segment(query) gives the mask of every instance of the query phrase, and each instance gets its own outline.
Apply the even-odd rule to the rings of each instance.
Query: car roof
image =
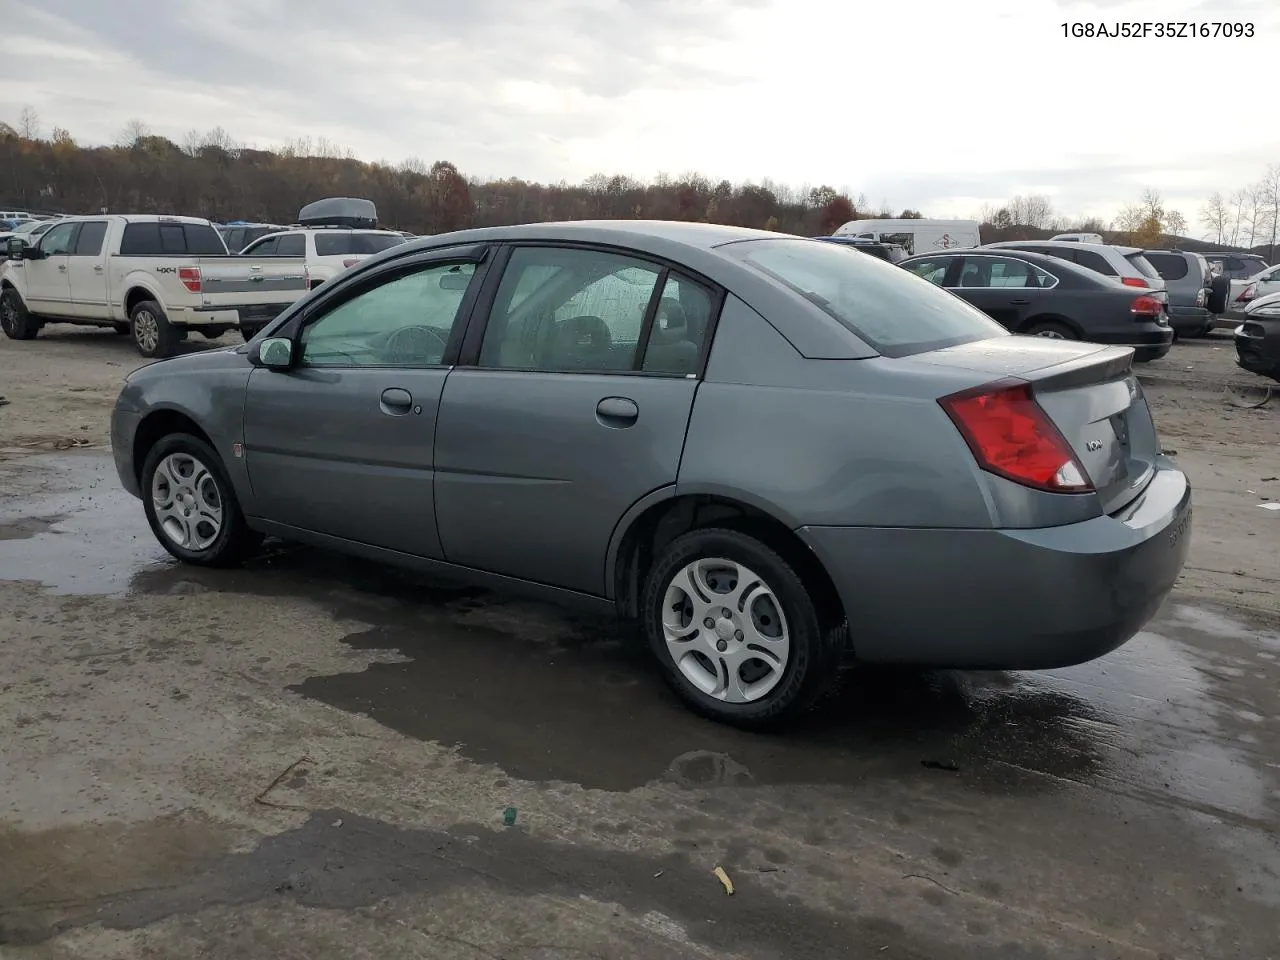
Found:
[[[641,247],[668,244],[675,248],[695,248],[709,250],[724,244],[747,239],[809,239],[790,234],[742,227],[694,222],[651,220],[585,220],[525,224],[476,228],[414,239],[405,244],[405,252],[439,246],[447,246],[477,242],[496,242],[516,240],[533,240],[615,244]]]
[[[905,267],[912,262],[943,256],[1009,256],[1024,260],[1049,272],[1065,270],[1067,273],[1093,281],[1106,278],[1097,272],[1054,256],[1016,249],[997,247],[975,247],[936,251],[923,254],[916,254],[900,262],[898,266]]]
[[[1083,242],[1069,241],[1072,249],[1078,249],[1091,250],[1097,252],[1115,251],[1124,256],[1143,252],[1141,248],[1112,244],[1100,244]],[[1021,245],[1054,246],[1067,241],[1035,240],[1021,240],[1017,241],[1004,241],[983,245],[984,247],[993,248],[1009,247]]]

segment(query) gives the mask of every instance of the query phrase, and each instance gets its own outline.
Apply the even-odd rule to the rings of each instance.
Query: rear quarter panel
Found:
[[[923,367],[906,376],[894,371],[892,360],[811,360],[803,358],[764,318],[732,294],[727,298],[710,356],[706,376],[695,401],[675,493],[729,496],[766,511],[790,526],[829,525],[990,528],[996,508],[960,436],[934,399],[956,387],[956,372]]]

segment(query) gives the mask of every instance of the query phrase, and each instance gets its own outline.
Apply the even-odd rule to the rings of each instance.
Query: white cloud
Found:
[[[14,121],[24,103],[85,141],[108,142],[131,116],[179,141],[188,129],[221,125],[242,141],[268,147],[300,136],[337,141],[369,159],[449,159],[470,175],[578,180],[599,170],[643,176],[696,169],[714,177],[848,185],[872,198],[941,215],[969,215],[981,202],[1033,191],[1050,194],[1063,213],[1107,215],[1151,185],[1191,218],[1205,195],[1249,183],[1280,158],[1280,132],[1268,119],[1273,64],[1280,59],[1280,4],[1267,0],[926,0],[877,7],[840,0],[453,0],[223,0],[216,4],[190,0],[44,0],[5,7],[6,83],[0,87],[0,117]],[[1062,22],[1251,22],[1254,38],[1064,38]]]

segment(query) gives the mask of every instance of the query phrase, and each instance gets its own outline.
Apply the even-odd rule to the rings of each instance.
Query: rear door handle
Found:
[[[1032,302],[1028,299],[1014,299],[1009,302],[1014,305],[1026,305]]]
[[[631,426],[637,421],[639,410],[638,405],[631,399],[620,397],[607,397],[599,401],[596,408],[597,419],[601,424],[609,427],[620,428]]]
[[[411,394],[407,390],[400,388],[387,388],[382,393],[380,399],[380,409],[386,414],[394,416],[401,416],[410,412],[413,402]]]

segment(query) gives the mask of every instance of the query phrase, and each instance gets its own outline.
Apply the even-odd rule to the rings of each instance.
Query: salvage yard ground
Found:
[[[1238,372],[1228,334],[1176,345],[1168,358],[1140,368],[1163,438],[1196,485],[1191,557],[1172,599],[1145,633],[1097,663],[1039,674],[855,670],[823,712],[787,736],[746,735],[696,719],[667,694],[636,644],[615,624],[294,547],[277,545],[239,571],[199,571],[170,563],[114,475],[107,448],[107,415],[122,377],[140,362],[126,337],[53,327],[31,343],[0,343],[0,566],[0,894],[0,958],[376,958],[555,960],[562,958],[1037,958],[1280,957],[1280,512],[1260,505],[1280,501],[1280,398],[1254,410],[1263,380]],[[730,897],[712,870],[719,865],[735,885]]]

